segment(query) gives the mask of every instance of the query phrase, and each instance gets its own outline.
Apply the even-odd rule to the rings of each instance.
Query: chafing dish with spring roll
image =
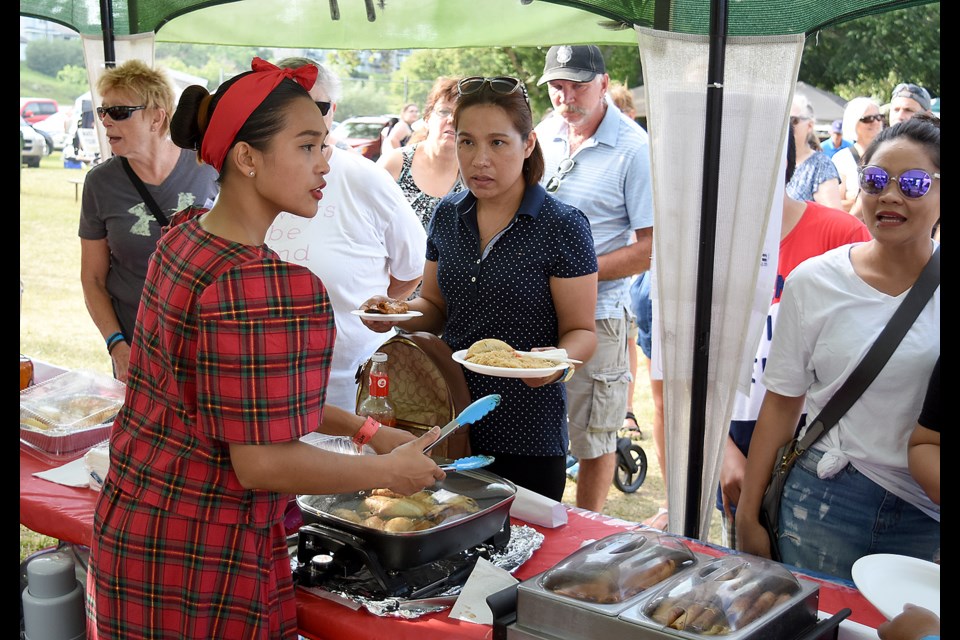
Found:
[[[497,619],[504,620],[505,637],[511,640],[558,640],[578,638],[697,639],[716,636],[737,640],[828,638],[850,610],[844,610],[829,620],[817,621],[819,586],[814,582],[797,578],[781,564],[753,556],[740,554],[716,557],[690,551],[682,538],[644,528],[612,535],[586,545],[553,568],[518,585],[512,603],[507,590],[488,599]],[[509,616],[510,607],[515,605],[515,615]]]

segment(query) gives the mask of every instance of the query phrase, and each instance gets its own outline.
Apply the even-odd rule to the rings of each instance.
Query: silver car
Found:
[[[21,117],[20,122],[21,144],[21,164],[25,164],[30,167],[39,167],[41,161],[48,153],[47,143],[44,137],[31,126]]]

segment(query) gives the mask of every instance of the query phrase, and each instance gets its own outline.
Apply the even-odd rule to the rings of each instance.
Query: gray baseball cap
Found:
[[[924,88],[912,83],[900,83],[892,92],[891,100],[898,97],[905,97],[915,100],[921,107],[925,111],[930,111],[931,107],[931,98],[929,92]]]
[[[554,80],[566,80],[576,82],[588,82],[592,80],[598,75],[605,73],[605,64],[599,48],[594,45],[557,45],[551,47],[548,51],[545,62],[544,71],[538,82],[538,86]]]

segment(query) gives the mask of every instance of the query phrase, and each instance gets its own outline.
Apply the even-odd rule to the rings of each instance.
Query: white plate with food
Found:
[[[852,565],[852,577],[858,589],[884,616],[890,619],[901,613],[905,604],[909,603],[926,608],[940,616],[940,565],[913,557],[894,554],[872,554],[859,559]]]
[[[400,321],[422,316],[422,312],[413,310],[409,310],[403,313],[384,313],[377,311],[373,311],[357,309],[350,312],[354,315],[359,316],[374,321]]]
[[[459,350],[452,355],[454,361],[462,365],[469,370],[481,374],[498,377],[517,378],[540,378],[554,375],[559,371],[565,369],[568,365],[564,363],[558,363],[551,366],[539,367],[509,367],[493,366],[477,363],[466,359],[467,350]]]

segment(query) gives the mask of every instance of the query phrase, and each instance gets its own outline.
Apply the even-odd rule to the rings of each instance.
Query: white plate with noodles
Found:
[[[496,377],[519,378],[540,378],[554,375],[559,371],[566,369],[568,365],[562,362],[554,365],[534,368],[502,367],[476,363],[466,359],[467,349],[455,351],[452,356],[453,360],[473,372]]]

